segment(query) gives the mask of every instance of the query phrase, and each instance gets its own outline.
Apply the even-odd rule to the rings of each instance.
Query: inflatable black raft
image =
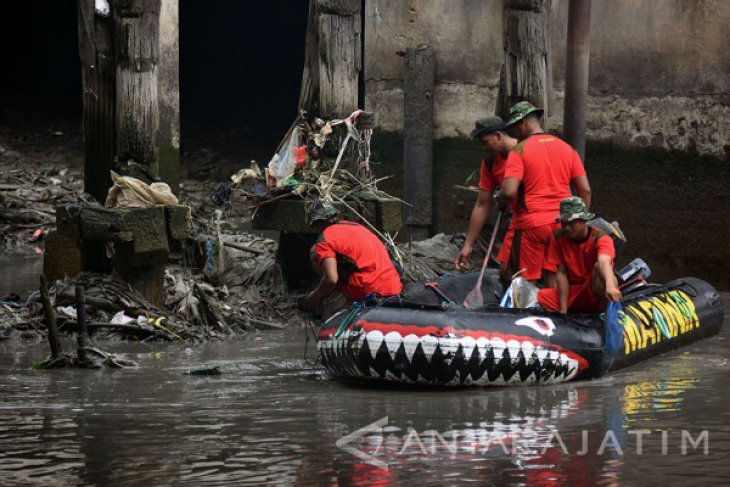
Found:
[[[600,317],[592,315],[563,315],[527,309],[499,308],[498,301],[502,291],[495,273],[488,273],[483,288],[486,306],[479,309],[466,309],[458,304],[446,304],[444,299],[423,284],[410,285],[402,297],[388,299],[371,307],[351,308],[336,314],[323,325],[318,337],[318,347],[323,366],[336,377],[345,379],[387,381],[435,386],[534,385],[598,378],[610,372],[718,333],[723,323],[724,309],[719,293],[710,284],[695,278],[678,279],[663,285],[648,286],[624,295],[621,319],[623,342],[612,353],[607,351],[604,342],[604,325]],[[459,304],[475,281],[475,276],[458,276],[437,281],[439,291]]]

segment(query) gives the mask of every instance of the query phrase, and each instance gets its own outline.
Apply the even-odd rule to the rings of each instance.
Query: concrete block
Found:
[[[147,255],[162,253],[166,256],[169,251],[169,245],[167,235],[166,215],[165,207],[157,207],[127,210],[125,218],[128,225],[133,226],[134,237],[132,241],[132,246],[134,257],[133,266],[146,265],[148,260]],[[155,262],[159,259],[155,258]]]
[[[187,238],[189,227],[189,209],[184,206],[167,206],[165,209],[167,224],[167,230],[169,239],[174,240],[183,240]]]
[[[58,234],[62,235],[71,239],[74,241],[79,241],[81,236],[80,214],[83,206],[77,205],[56,206],[56,225]]]
[[[81,211],[80,219],[81,235],[82,240],[87,241],[108,242],[129,242],[133,240],[135,223],[130,223],[126,217],[129,210],[119,209],[104,208],[92,206],[84,206]]]

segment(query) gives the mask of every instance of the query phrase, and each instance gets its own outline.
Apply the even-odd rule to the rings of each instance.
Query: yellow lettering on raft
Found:
[[[660,302],[666,311],[664,315],[666,319],[671,317],[673,328],[676,331],[671,335],[674,337],[684,332],[682,330],[684,326],[685,328],[688,321],[682,313],[677,304],[671,296],[667,294],[664,294],[665,300]]]
[[[668,338],[663,336],[659,325],[654,318],[654,308],[658,312],[666,323],[669,334],[672,338],[690,331],[695,328],[699,327],[699,320],[696,311],[696,306],[686,292],[679,290],[665,293],[626,306],[626,318],[624,322],[624,341],[626,354],[646,348],[649,344],[653,345]],[[685,302],[681,305],[671,293],[675,293]]]
[[[655,344],[658,340],[654,321],[651,317],[652,316],[652,306],[651,302],[644,301],[640,301],[636,303],[645,313],[637,312],[645,326],[641,328],[642,337],[643,337],[640,349],[644,349],[648,344],[649,339],[651,339],[651,344]]]
[[[638,343],[640,339],[638,331],[638,326],[642,326],[636,323],[632,315],[625,313],[624,324],[625,354],[637,350]],[[627,341],[629,345],[626,345]]]
[[[699,320],[696,311],[696,307],[694,303],[690,297],[683,291],[676,291],[682,297],[683,297],[688,306],[690,315],[692,317],[690,321],[691,325],[690,329],[697,328],[700,326]]]

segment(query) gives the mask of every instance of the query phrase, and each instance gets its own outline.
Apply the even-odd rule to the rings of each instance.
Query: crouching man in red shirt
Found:
[[[401,294],[402,288],[400,277],[383,243],[371,232],[363,226],[352,221],[338,220],[338,210],[327,199],[315,199],[307,206],[307,216],[310,225],[321,232],[317,241],[310,251],[311,260],[315,269],[321,276],[319,284],[305,299],[304,306],[312,309],[336,289],[343,293],[351,301],[360,301],[374,292],[379,298]]]
[[[539,291],[537,297],[539,304],[547,311],[593,313],[605,310],[608,301],[617,302],[622,298],[613,269],[613,261],[615,254],[613,242],[608,235],[587,225],[587,221],[596,215],[587,212],[584,202],[580,197],[571,197],[560,201],[560,214],[557,218],[562,228],[556,232],[550,244],[548,260],[557,266],[557,288],[546,288]]]

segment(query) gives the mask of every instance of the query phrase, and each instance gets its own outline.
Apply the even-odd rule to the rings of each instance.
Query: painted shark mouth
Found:
[[[396,331],[384,333],[379,330],[366,331],[355,327],[336,338],[330,333],[320,335],[318,346],[323,364],[334,376],[448,386],[477,385],[515,385],[552,384],[570,381],[589,366],[587,361],[573,352],[529,337],[511,335],[505,336],[470,331],[469,334],[445,333],[439,336],[432,334],[419,335],[412,333],[404,335]]]

